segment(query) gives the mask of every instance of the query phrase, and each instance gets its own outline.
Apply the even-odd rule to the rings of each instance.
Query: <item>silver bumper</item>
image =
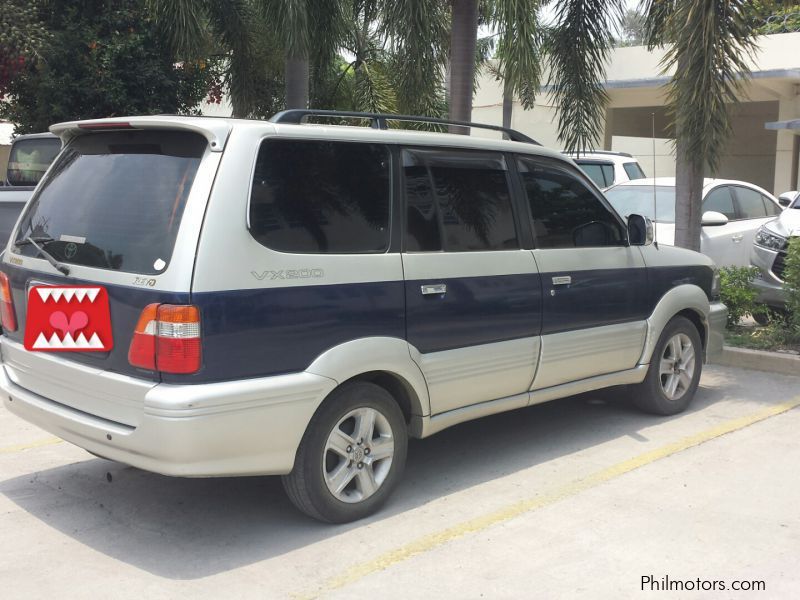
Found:
[[[268,475],[289,473],[292,469],[297,448],[308,423],[320,403],[336,385],[333,380],[309,373],[301,373],[240,381],[193,385],[155,384],[145,393],[136,424],[131,425],[98,416],[60,402],[58,392],[45,396],[31,391],[14,382],[17,376],[12,365],[3,363],[0,367],[0,388],[5,406],[13,413],[63,439],[100,456],[164,475],[191,476]]]
[[[710,362],[721,356],[723,350],[724,336],[728,312],[727,308],[722,302],[715,302],[710,304],[710,310],[708,318],[708,337],[706,345],[706,361]]]

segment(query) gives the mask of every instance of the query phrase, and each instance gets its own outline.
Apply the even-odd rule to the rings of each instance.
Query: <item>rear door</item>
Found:
[[[26,207],[3,262],[3,269],[10,281],[18,326],[16,331],[5,331],[6,338],[21,345],[28,327],[40,330],[49,339],[55,333],[67,337],[54,323],[27,323],[28,292],[37,285],[66,286],[103,286],[108,294],[114,348],[106,352],[81,351],[59,352],[58,358],[101,369],[156,380],[159,374],[131,367],[126,356],[141,309],[152,303],[189,304],[193,263],[203,213],[220,154],[209,150],[206,137],[189,131],[134,130],[93,132],[78,136],[64,149]],[[67,276],[50,265],[27,239],[32,238],[70,272]],[[60,296],[60,302],[80,302],[77,296]],[[69,318],[74,307],[69,304],[62,310]],[[92,335],[88,324],[86,338]]]
[[[527,198],[536,248],[533,252],[542,278],[543,300],[542,345],[541,361],[532,389],[541,389],[602,374],[634,368],[641,354],[646,331],[645,320],[649,313],[645,264],[638,248],[627,246],[624,224],[575,170],[560,161],[525,156],[518,158],[518,168]]]
[[[509,166],[503,153],[419,148],[402,150],[403,183],[406,205],[403,263],[405,283],[407,339],[429,387],[433,415],[484,401],[520,395],[520,405],[526,404],[538,357],[541,320],[541,282],[530,250],[525,250],[516,220]]]
[[[774,202],[758,190],[744,186],[731,186],[736,200],[738,212],[737,230],[736,237],[738,238],[739,264],[743,266],[749,265],[750,253],[753,245],[755,234],[762,225],[778,216],[782,211]]]

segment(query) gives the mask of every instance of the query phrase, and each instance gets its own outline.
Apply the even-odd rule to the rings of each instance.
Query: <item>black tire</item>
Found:
[[[393,396],[385,389],[371,382],[357,381],[345,384],[333,391],[319,408],[311,420],[300,444],[292,472],[282,477],[284,487],[290,499],[297,508],[312,518],[329,523],[345,523],[363,518],[377,511],[391,494],[402,476],[406,460],[408,437],[405,418]],[[367,465],[369,442],[353,445],[354,452],[349,461],[332,450],[326,450],[328,440],[336,427],[341,433],[347,428],[351,419],[343,420],[352,413],[364,409],[377,410],[376,430],[389,428],[394,442],[392,460],[383,459]],[[329,489],[324,472],[332,473],[341,465],[357,474],[339,495],[348,497],[349,501],[342,501]],[[371,475],[381,469],[381,481],[369,496],[359,500],[357,496],[365,494],[361,489],[361,477],[368,473],[363,468],[368,468]],[[358,416],[352,418],[354,429],[349,435],[357,434]],[[331,460],[338,462],[328,471]],[[373,441],[382,439],[376,436]]]
[[[641,384],[629,386],[629,393],[635,405],[644,412],[659,415],[673,415],[684,411],[689,406],[697,389],[702,371],[703,357],[703,350],[699,332],[693,323],[684,317],[676,316],[664,328],[654,350],[646,377]],[[693,373],[687,386],[681,382],[671,398],[664,389],[672,374],[662,375],[661,370],[662,359],[667,361],[671,360],[672,349],[667,346],[677,336],[683,336],[690,341],[694,351]],[[680,363],[677,367],[680,372]],[[676,377],[681,374],[676,372]]]
[[[771,316],[768,308],[762,312],[756,312],[752,313],[752,317],[757,324],[761,326],[765,326],[769,324],[771,320]]]

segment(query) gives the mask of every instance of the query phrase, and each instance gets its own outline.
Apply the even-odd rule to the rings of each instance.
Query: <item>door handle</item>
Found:
[[[569,285],[572,283],[571,276],[553,276],[552,279],[552,285]]]
[[[426,285],[421,285],[421,291],[422,295],[442,295],[446,294],[447,290],[446,284],[430,284]]]
[[[742,240],[744,236],[743,234],[738,234],[740,235],[735,235],[731,237],[733,243],[740,243]]]

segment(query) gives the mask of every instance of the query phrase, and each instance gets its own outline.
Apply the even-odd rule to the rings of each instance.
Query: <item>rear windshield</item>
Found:
[[[628,163],[623,163],[623,167],[627,174],[630,180],[644,179],[646,177],[643,171],[640,166],[637,162],[626,162]]]
[[[134,131],[89,134],[77,138],[65,148],[29,205],[21,221],[16,240],[31,236],[57,260],[68,263],[143,274],[161,273],[169,263],[185,204],[207,142],[201,135],[188,132]],[[16,251],[30,257],[39,254],[31,244],[17,246]]]
[[[35,138],[16,141],[12,146],[7,169],[7,179],[10,185],[17,186],[34,186],[40,181],[45,172],[57,155],[61,148],[61,139],[54,138]]]

